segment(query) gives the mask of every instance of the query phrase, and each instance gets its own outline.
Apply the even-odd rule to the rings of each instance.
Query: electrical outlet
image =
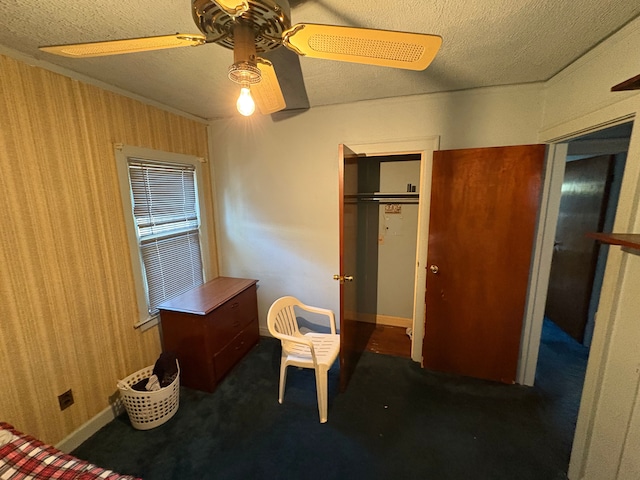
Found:
[[[61,411],[67,408],[73,404],[74,402],[73,394],[71,389],[69,389],[69,390],[58,396],[59,403]]]

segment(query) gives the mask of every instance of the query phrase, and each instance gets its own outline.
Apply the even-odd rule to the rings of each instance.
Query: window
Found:
[[[203,255],[206,235],[202,235],[202,217],[199,198],[198,179],[199,160],[194,157],[123,146],[116,148],[116,153],[126,220],[131,244],[131,254],[137,285],[140,320],[135,326],[142,325],[156,318],[159,304],[205,282]]]

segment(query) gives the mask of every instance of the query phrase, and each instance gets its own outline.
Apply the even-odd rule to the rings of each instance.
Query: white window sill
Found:
[[[143,332],[159,324],[159,314],[156,315],[152,316],[150,316],[144,320],[139,321],[138,323],[134,324],[134,329],[139,329]]]

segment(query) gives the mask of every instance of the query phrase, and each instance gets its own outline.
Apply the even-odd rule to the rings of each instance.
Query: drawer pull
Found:
[[[239,302],[234,302],[231,307],[233,309],[237,308],[240,304]]]
[[[235,320],[233,323],[233,327],[238,327],[240,326],[240,322],[239,320]]]
[[[236,352],[237,351],[241,349],[244,345],[244,341],[243,340],[240,344],[235,347]]]

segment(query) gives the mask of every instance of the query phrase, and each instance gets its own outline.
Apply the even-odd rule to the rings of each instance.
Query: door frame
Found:
[[[603,431],[605,422],[611,433],[611,419],[615,416],[619,424],[630,424],[637,391],[633,385],[631,394],[626,388],[626,383],[619,381],[611,382],[610,376],[621,375],[615,378],[626,378],[623,373],[611,373],[609,368],[614,326],[624,329],[629,327],[619,314],[618,291],[625,275],[624,268],[626,260],[621,249],[610,249],[607,257],[597,316],[603,320],[596,325],[590,350],[570,458],[568,473],[569,478],[582,478],[586,470],[598,471],[591,462],[597,462],[600,455],[605,451],[609,456],[623,458],[625,443],[621,439],[628,434],[625,429],[602,438],[595,435],[593,430]],[[637,111],[630,110],[619,102],[592,115],[552,127],[540,133],[540,137],[553,145],[565,145],[575,138],[628,122],[635,122],[628,147],[628,159],[638,152],[640,143]],[[628,199],[637,197],[637,180],[640,176],[640,162],[626,161],[613,231],[633,231],[634,219],[634,207],[630,209]],[[615,414],[610,408],[615,404]]]
[[[424,334],[424,323],[425,307],[424,294],[426,286],[426,266],[430,201],[433,152],[439,149],[440,139],[439,135],[419,138],[400,140],[391,140],[373,143],[364,143],[353,140],[343,142],[358,154],[364,154],[368,157],[411,154],[421,154],[420,177],[420,190],[418,210],[419,217],[414,288],[414,300],[412,324],[413,333],[411,339],[411,357],[413,361],[422,363],[422,342]]]
[[[531,265],[529,283],[522,333],[520,355],[516,382],[522,385],[533,386],[535,379],[546,301],[557,222],[559,212],[562,184],[564,177],[568,144],[548,144],[543,180],[542,195],[538,217],[538,224],[536,232]]]
[[[542,141],[547,143],[547,155],[538,227],[532,261],[529,291],[526,306],[521,345],[521,355],[516,382],[528,386],[534,385],[549,279],[557,224],[569,141],[587,134],[632,121],[634,116],[625,115],[612,120],[553,138],[545,139],[550,134],[542,135]]]

